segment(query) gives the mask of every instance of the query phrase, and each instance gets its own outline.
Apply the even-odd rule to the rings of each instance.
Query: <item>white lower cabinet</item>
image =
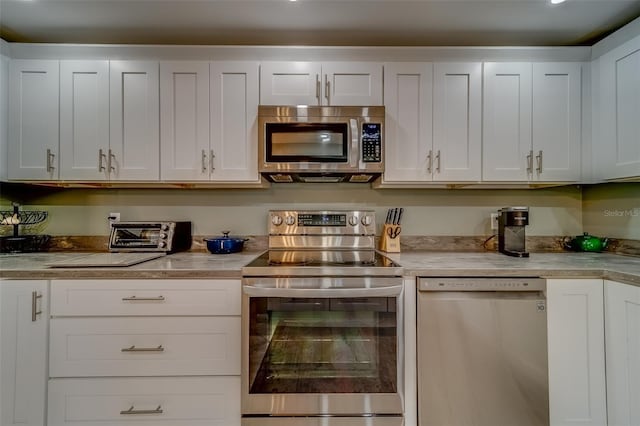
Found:
[[[47,322],[48,315],[47,304],[47,280],[0,280],[0,426],[43,426],[45,422],[47,343]]]
[[[168,426],[240,426],[240,377],[209,377],[163,378],[149,378],[65,379],[52,379],[49,385],[49,405],[48,426],[82,425],[121,426],[142,424]]]
[[[606,358],[608,409],[608,425],[613,426],[635,426],[640,425],[640,287],[605,280],[604,287],[605,315]]]
[[[605,369],[603,283],[602,279],[547,279],[549,379],[550,426],[577,425],[603,426],[607,424]]]
[[[48,425],[100,426],[146,424],[168,426],[240,426],[240,310],[241,283],[238,279],[198,280],[133,280],[61,280],[52,282],[49,358]]]

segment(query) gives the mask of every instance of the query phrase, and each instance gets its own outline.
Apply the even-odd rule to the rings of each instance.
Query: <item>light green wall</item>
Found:
[[[599,236],[640,240],[640,183],[612,183],[585,187],[583,191],[583,225],[584,231]]]
[[[504,206],[531,206],[530,225],[527,231],[530,235],[574,235],[582,231],[582,191],[575,186],[547,189],[517,190],[371,189],[367,186],[354,184],[277,184],[268,189],[258,190],[119,189],[52,189],[12,187],[4,191],[2,205],[7,205],[8,200],[17,200],[30,209],[43,209],[49,211],[50,218],[44,232],[54,235],[106,235],[108,231],[107,216],[109,212],[120,212],[123,220],[191,220],[194,224],[194,235],[217,235],[224,229],[238,235],[265,235],[267,231],[266,216],[269,209],[343,209],[358,208],[375,210],[380,224],[384,219],[388,207],[404,207],[403,234],[411,235],[490,235],[489,214]]]

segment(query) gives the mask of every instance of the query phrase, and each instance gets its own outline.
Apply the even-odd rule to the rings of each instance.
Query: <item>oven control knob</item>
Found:
[[[279,226],[282,224],[283,220],[281,216],[276,215],[272,217],[271,222],[274,226]]]
[[[366,215],[362,217],[361,221],[362,225],[367,226],[371,225],[372,224],[372,220],[371,216]]]
[[[348,221],[351,226],[356,226],[358,224],[358,220],[356,216],[353,216],[349,217]]]
[[[295,223],[295,219],[294,216],[287,216],[285,219],[285,221],[286,225],[290,226],[294,224]]]
[[[160,239],[167,239],[167,234],[165,233],[160,233],[159,236]]]
[[[166,224],[162,224],[160,228],[163,231],[167,231],[169,228],[170,227]]]
[[[165,248],[167,244],[165,241],[159,241],[158,243],[158,247],[161,248]]]

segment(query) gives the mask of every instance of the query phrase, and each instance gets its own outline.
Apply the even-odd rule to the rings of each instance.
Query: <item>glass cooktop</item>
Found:
[[[388,258],[373,250],[362,250],[358,251],[330,250],[321,251],[303,250],[271,250],[264,253],[246,266],[247,268],[256,267],[262,268],[277,267],[328,267],[332,266],[345,267],[369,267],[379,268],[398,267],[400,266]]]

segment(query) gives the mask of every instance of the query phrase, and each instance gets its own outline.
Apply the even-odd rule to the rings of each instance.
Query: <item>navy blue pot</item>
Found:
[[[246,239],[234,237],[229,237],[229,232],[223,232],[223,237],[211,238],[205,238],[204,240],[207,245],[207,249],[213,254],[227,254],[239,252],[243,251],[244,242],[248,240]]]

